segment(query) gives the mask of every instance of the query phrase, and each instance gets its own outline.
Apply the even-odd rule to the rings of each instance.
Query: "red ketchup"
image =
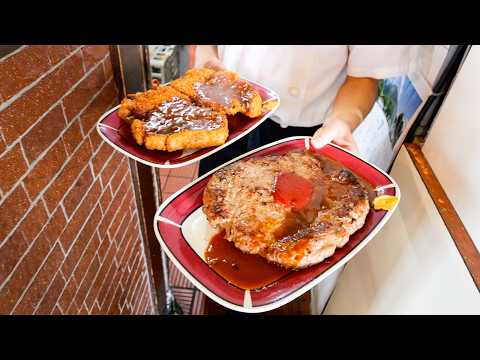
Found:
[[[313,194],[314,187],[311,181],[294,173],[288,172],[290,173],[281,173],[277,176],[274,193],[274,198],[276,202],[281,203],[287,206],[291,207],[295,210],[302,210],[309,202]]]

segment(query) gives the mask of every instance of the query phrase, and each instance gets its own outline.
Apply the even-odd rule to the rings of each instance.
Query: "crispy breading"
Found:
[[[198,107],[185,100],[175,99],[162,103],[158,109],[150,114],[149,118],[144,121],[137,119],[133,120],[131,127],[132,134],[136,142],[150,150],[159,150],[174,151],[184,149],[195,149],[221,145],[225,142],[228,137],[228,122],[225,114],[219,113],[211,109]]]
[[[229,134],[228,129],[228,124],[226,119],[224,119],[220,128],[209,130],[187,130],[172,134],[168,136],[166,145],[167,151],[174,151],[184,149],[197,149],[222,145],[227,139]]]
[[[122,100],[118,113],[119,117],[126,121],[130,122],[134,119],[142,119],[151,111],[157,107],[162,103],[175,97],[187,100],[190,100],[187,96],[180,92],[169,86],[162,86],[157,89],[144,92],[139,92],[131,96],[131,98],[126,98]]]
[[[185,130],[169,134],[146,133],[144,127],[144,122],[138,120],[134,120],[131,127],[133,136],[139,145],[143,145],[150,150],[165,150],[170,152],[185,149],[196,149],[216,146],[224,144],[228,136],[228,124],[226,120],[223,121],[221,127],[213,130]]]
[[[247,81],[240,79],[237,73],[229,71],[221,71],[214,74],[209,80],[204,83],[197,83],[194,85],[195,91],[194,101],[199,104],[230,115],[241,113],[252,118],[262,115],[262,100],[260,95]]]
[[[178,91],[186,95],[192,100],[195,96],[194,83],[205,83],[209,78],[215,74],[215,71],[210,69],[204,68],[195,68],[189,70],[181,77],[171,82],[170,86],[174,88]]]
[[[138,145],[143,145],[144,141],[145,134],[144,123],[143,121],[136,119],[134,119],[131,124],[131,131],[133,136]]]

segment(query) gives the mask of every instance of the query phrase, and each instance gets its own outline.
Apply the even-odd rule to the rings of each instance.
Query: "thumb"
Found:
[[[316,131],[312,138],[311,142],[313,146],[314,147],[318,149],[323,147],[333,140],[337,134],[337,128],[326,123],[326,124]]]

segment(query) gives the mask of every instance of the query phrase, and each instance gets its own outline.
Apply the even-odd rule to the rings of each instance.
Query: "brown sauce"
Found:
[[[290,272],[290,270],[281,267],[268,261],[262,257],[258,255],[247,254],[236,248],[232,242],[228,241],[224,238],[224,232],[213,236],[205,253],[205,257],[209,266],[215,270],[220,275],[233,285],[246,290],[258,289],[269,285],[278,280]]]
[[[349,199],[373,199],[374,194],[371,185],[365,180],[354,174],[340,163],[324,156],[315,156],[320,162],[320,168],[316,169],[309,180],[292,172],[281,172],[277,175],[274,188],[272,190],[275,201],[291,209],[282,225],[274,234],[276,240],[275,245],[280,249],[288,250],[293,245],[296,252],[301,253],[308,242],[300,241],[314,233],[325,231],[329,226],[338,226],[336,219],[347,216],[351,208]],[[261,256],[247,254],[236,248],[232,242],[227,241],[222,233],[213,237],[205,254],[207,261],[212,268],[229,282],[243,289],[257,289],[272,283],[283,277],[289,270],[269,262]]]
[[[222,125],[223,116],[217,112],[210,109],[201,107],[191,104],[183,99],[173,98],[172,100],[164,102],[156,109],[149,113],[144,126],[147,133],[168,134],[178,132],[184,130],[212,130],[218,128]]]
[[[349,211],[348,200],[369,198],[372,202],[374,195],[371,185],[367,182],[347,169],[338,162],[323,156],[315,156],[321,163],[321,171],[316,171],[313,179],[307,179],[294,173],[288,173],[282,172],[277,175],[273,192],[275,201],[291,209],[282,225],[274,234],[280,248],[285,244],[292,244],[314,232],[321,231],[327,227],[334,224],[336,217],[347,216]]]
[[[239,101],[243,104],[248,104],[253,90],[247,82],[240,80],[234,81],[222,76],[218,76],[205,83],[196,83],[196,93],[200,100],[205,100],[214,102],[228,108],[228,107],[232,106],[232,99],[235,99]]]

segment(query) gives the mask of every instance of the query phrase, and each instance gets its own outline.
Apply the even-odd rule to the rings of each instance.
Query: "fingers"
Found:
[[[346,124],[341,121],[334,121],[326,121],[322,127],[316,131],[312,138],[311,142],[313,147],[317,149],[321,148],[331,142],[348,150],[354,152],[359,152],[359,149],[352,135],[350,128]]]
[[[219,61],[215,60],[211,60],[207,62],[206,62],[204,66],[204,67],[209,68],[216,71],[220,71],[225,70],[225,68],[223,64]]]
[[[338,133],[338,128],[329,123],[325,123],[321,128],[316,131],[312,138],[312,146],[318,149],[321,148],[333,140],[334,140]]]

